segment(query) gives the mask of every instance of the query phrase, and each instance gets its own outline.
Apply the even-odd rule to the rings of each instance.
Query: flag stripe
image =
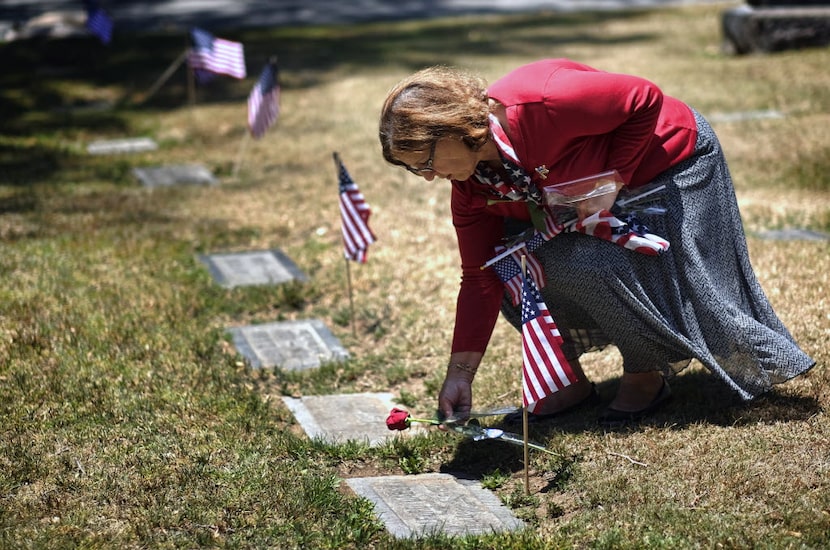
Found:
[[[499,148],[516,164],[521,164],[519,161],[510,141],[500,123],[494,114],[490,114],[489,117],[491,133]]]
[[[341,197],[341,212],[345,229],[344,236],[348,244],[348,249],[365,248],[374,241],[374,237],[368,229],[362,217],[355,210],[353,200],[349,193],[344,193]]]

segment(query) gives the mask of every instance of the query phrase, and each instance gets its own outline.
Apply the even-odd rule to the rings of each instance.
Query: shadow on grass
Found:
[[[440,472],[449,473],[461,479],[478,480],[497,471],[514,473],[523,469],[523,448],[495,440],[474,441],[470,440],[464,440],[458,446],[452,460],[441,465]]]
[[[119,136],[130,133],[131,121],[145,111],[180,109],[187,104],[189,97],[185,66],[181,65],[151,98],[147,94],[188,47],[186,31],[175,34],[117,34],[108,49],[89,37],[58,39],[39,38],[0,44],[5,69],[0,76],[0,115],[4,122],[0,142],[0,184],[22,185],[49,180],[72,156],[46,140],[36,139],[19,144],[21,138],[56,134],[70,138],[83,129]],[[244,43],[249,76],[243,81],[219,76],[208,86],[196,90],[195,98],[198,104],[245,101],[253,83],[269,56],[278,55],[281,72],[281,84],[284,90],[308,88],[356,72],[393,67],[415,70],[430,64],[452,64],[460,51],[469,57],[520,54],[546,44],[552,57],[560,46],[577,43],[608,45],[652,40],[650,35],[637,34],[611,38],[593,29],[606,20],[642,17],[642,11],[445,18],[410,22],[248,30],[223,33],[222,37]],[[110,109],[91,108],[109,102]],[[4,136],[18,140],[10,146]]]
[[[767,423],[803,421],[822,411],[816,398],[787,394],[777,388],[749,402],[745,402],[733,391],[716,377],[701,368],[685,371],[671,380],[672,398],[651,416],[638,423],[625,426],[622,430],[637,430],[641,425],[662,426],[678,430],[697,424],[709,424],[721,426],[734,426]],[[613,398],[620,380],[614,379],[596,384],[602,399],[602,404],[594,407],[585,407],[564,416],[557,420],[533,426],[531,433],[548,434],[555,431],[575,433],[587,431],[602,432],[607,430],[598,424],[597,419],[602,410]]]
[[[695,424],[709,424],[725,427],[803,421],[821,412],[821,407],[815,398],[786,394],[776,389],[748,403],[744,402],[724,384],[707,372],[697,371],[683,374],[672,381],[673,399],[648,419],[624,427],[616,431],[636,431],[645,426],[656,426],[678,431]],[[465,440],[460,443],[452,460],[442,466],[441,471],[464,479],[479,480],[496,471],[516,473],[524,468],[522,447],[495,440],[477,441]],[[616,390],[618,379],[598,383],[598,389],[603,399],[602,405],[580,408],[557,419],[529,426],[528,436],[531,441],[553,441],[557,433],[601,433],[610,431],[598,425],[597,418]],[[568,454],[567,450],[553,448],[561,465],[565,466],[579,458]],[[522,425],[504,426],[497,423],[493,425],[521,435]]]
[[[650,417],[621,429],[634,431],[643,426],[662,426],[678,430],[696,424],[709,424],[721,426],[736,426],[766,423],[803,421],[821,412],[821,406],[814,397],[786,394],[783,390],[774,389],[750,402],[744,402],[739,396],[713,375],[701,369],[682,373],[670,382],[673,392],[673,397]],[[597,420],[604,407],[612,400],[620,379],[611,379],[596,384],[601,397],[601,404],[580,407],[559,417],[529,426],[529,437],[541,440],[547,439],[556,432],[572,433],[603,432],[609,430],[599,425]],[[506,425],[495,423],[496,427],[518,433],[522,431],[521,425]]]

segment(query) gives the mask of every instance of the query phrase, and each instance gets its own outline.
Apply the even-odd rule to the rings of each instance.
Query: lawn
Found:
[[[721,53],[720,14],[726,5],[644,11],[461,17],[360,25],[239,30],[222,36],[245,43],[249,79],[220,78],[190,98],[183,68],[150,97],[147,93],[185,48],[185,33],[117,34],[108,49],[91,39],[41,40],[0,44],[4,68],[0,77],[0,419],[0,547],[5,548],[644,548],[822,548],[830,545],[829,303],[830,241],[763,240],[761,231],[796,228],[830,233],[830,48],[737,57]],[[466,67],[491,81],[517,65],[547,56],[570,57],[602,69],[644,75],[711,118],[730,163],[756,272],[776,311],[817,367],[747,405],[695,362],[673,381],[672,404],[639,426],[606,433],[595,422],[599,406],[531,430],[531,437],[558,454],[531,453],[528,496],[521,448],[494,442],[474,442],[436,430],[371,449],[362,443],[332,444],[306,438],[280,396],[389,391],[416,416],[432,416],[448,353],[459,273],[447,182],[427,184],[381,160],[376,121],[386,92],[398,79],[428,64]],[[348,492],[341,480],[351,476],[455,472],[479,480],[528,525],[521,533],[398,541],[386,533],[368,502]],[[351,353],[351,359],[302,373],[251,368],[232,345],[227,326],[308,318],[321,318]],[[200,254],[272,248],[282,249],[311,278],[307,283],[226,289],[216,284],[198,258]],[[339,154],[374,210],[370,223],[378,238],[365,265],[351,264],[355,325],[353,334],[341,241],[334,150]],[[520,336],[501,319],[474,386],[477,408],[519,404]],[[282,78],[281,117],[262,140],[246,138],[246,98],[263,63],[277,54]],[[221,180],[216,185],[144,189],[131,173],[134,167],[201,162]],[[587,355],[582,364],[608,402],[622,373],[619,354],[612,349]],[[157,151],[117,156],[89,156],[85,146],[95,139],[148,136],[159,144]],[[781,116],[736,119],[727,115],[771,112]]]

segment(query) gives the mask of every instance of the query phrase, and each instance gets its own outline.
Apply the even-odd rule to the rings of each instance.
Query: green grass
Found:
[[[793,227],[830,231],[830,160],[826,129],[830,120],[830,52],[827,48],[734,58],[720,54],[719,6],[669,10],[457,18],[381,24],[248,30],[227,36],[244,41],[252,77],[243,82],[220,78],[190,105],[182,70],[149,100],[145,93],[185,46],[180,34],[118,35],[108,51],[89,39],[0,44],[5,65],[0,78],[0,416],[0,548],[570,548],[822,548],[830,544],[829,394],[827,297],[830,244],[748,240],[755,270],[778,313],[818,367],[747,407],[697,365],[674,380],[675,401],[643,426],[606,434],[595,425],[596,408],[530,432],[557,455],[530,454],[530,496],[525,491],[521,448],[494,442],[474,442],[435,430],[374,448],[358,443],[334,445],[306,438],[279,397],[389,390],[418,417],[432,415],[448,352],[458,274],[454,233],[448,219],[448,185],[425,185],[382,162],[376,135],[378,110],[388,88],[412,70],[434,62],[465,66],[492,80],[518,64],[546,56],[568,56],[605,69],[644,75],[706,114],[775,109],[785,118],[715,124],[729,160],[747,230]],[[436,535],[413,541],[395,541],[376,519],[370,504],[345,490],[341,479],[365,475],[396,475],[453,471],[481,480],[529,526],[521,533],[455,538]],[[324,320],[353,356],[305,374],[251,369],[235,351],[225,328],[236,325],[312,317]],[[336,181],[331,155],[336,149],[373,207],[372,226],[379,238],[366,265],[352,266],[357,334],[353,332],[339,234]],[[213,283],[198,254],[280,247],[311,277],[308,283],[226,290]],[[474,388],[477,409],[519,402],[519,335],[500,320]],[[282,117],[263,140],[245,142],[245,99],[262,61],[278,53],[283,76]],[[192,162],[204,163],[223,181],[217,186],[148,190],[140,187],[131,172],[137,166]],[[92,158],[84,152],[89,140],[148,135],[161,145],[154,153]],[[622,369],[615,350],[585,356],[584,367],[608,401]]]

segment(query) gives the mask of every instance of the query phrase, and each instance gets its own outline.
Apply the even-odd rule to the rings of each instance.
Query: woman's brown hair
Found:
[[[459,139],[473,150],[478,150],[489,140],[488,105],[485,83],[482,79],[447,67],[436,66],[424,69],[399,82],[389,93],[381,111],[379,135],[385,160],[393,164],[403,165],[396,157],[402,153],[427,151],[440,138]]]

